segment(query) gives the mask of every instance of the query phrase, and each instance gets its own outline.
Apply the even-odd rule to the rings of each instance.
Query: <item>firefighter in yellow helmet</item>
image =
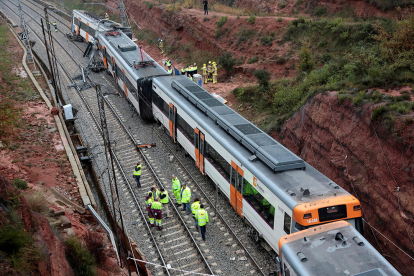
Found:
[[[207,83],[207,69],[206,64],[203,64],[202,71],[204,83]]]
[[[207,81],[211,81],[212,80],[213,66],[211,62],[212,61],[209,61],[207,66],[207,70],[208,76]]]
[[[213,62],[213,84],[217,83],[217,66],[215,62]]]
[[[108,20],[109,18],[109,17],[108,13],[105,13],[105,19]]]

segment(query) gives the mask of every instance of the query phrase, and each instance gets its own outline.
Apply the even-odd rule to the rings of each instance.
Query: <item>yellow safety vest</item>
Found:
[[[204,226],[207,223],[209,222],[208,213],[208,212],[203,209],[202,209],[198,210],[198,211],[195,216],[198,222],[199,227],[200,226]]]
[[[139,166],[136,166],[134,170],[133,175],[139,176],[141,175],[142,165],[137,165]]]
[[[162,208],[162,204],[160,202],[156,201],[154,201],[153,203],[152,201],[151,209],[157,210],[161,210]]]
[[[162,203],[165,204],[169,202],[169,198],[168,191],[163,191],[165,192],[161,192],[160,195],[164,195],[165,193],[166,197],[162,199],[160,199],[161,204]]]
[[[181,186],[180,182],[178,178],[174,179],[172,179],[172,189],[174,192],[179,191],[180,191]]]
[[[182,201],[182,203],[189,203],[191,198],[191,191],[187,186],[182,192],[182,197],[181,195]]]
[[[200,203],[201,202],[198,201],[194,202],[191,206],[192,213],[195,215],[199,209]]]

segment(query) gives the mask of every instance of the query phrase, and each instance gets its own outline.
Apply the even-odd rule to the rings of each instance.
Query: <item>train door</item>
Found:
[[[173,139],[174,143],[176,143],[176,139],[177,129],[176,125],[177,117],[177,111],[175,106],[171,103],[169,103],[169,127],[170,135]]]
[[[204,163],[205,150],[206,146],[205,145],[205,137],[203,133],[196,128],[193,130],[195,131],[194,140],[195,150],[196,164],[199,169],[204,176],[205,173],[205,161]]]
[[[233,207],[240,216],[243,216],[242,193],[243,189],[243,178],[244,174],[243,170],[239,167],[232,160],[231,162],[231,166],[230,187],[230,202]]]

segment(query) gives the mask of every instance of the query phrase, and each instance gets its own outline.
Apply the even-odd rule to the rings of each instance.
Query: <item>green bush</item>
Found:
[[[327,11],[326,8],[319,6],[315,8],[313,12],[313,15],[317,16],[321,16],[325,15]]]
[[[276,61],[276,65],[277,64],[281,65],[286,63],[287,62],[287,58],[286,58],[282,56],[283,57],[277,57]]]
[[[304,44],[302,47],[301,53],[299,54],[300,62],[299,66],[298,67],[300,71],[305,72],[309,72],[313,69],[314,65],[311,58],[311,54],[308,46],[306,45],[308,44]]]
[[[219,58],[219,63],[225,70],[228,76],[232,73],[236,64],[237,60],[236,58],[233,58],[232,54],[227,52],[223,52],[221,56]]]
[[[270,77],[270,73],[266,70],[259,69],[254,71],[253,74],[258,80],[259,81],[259,85],[263,87],[268,87],[269,85]]]
[[[252,64],[257,62],[258,60],[259,59],[257,55],[256,55],[252,57],[248,60],[248,64]]]
[[[389,109],[397,112],[401,114],[408,114],[410,111],[412,107],[412,104],[409,102],[398,102],[391,105],[390,105]]]
[[[344,100],[347,99],[352,99],[352,96],[348,95],[347,95],[342,94],[338,95],[338,102],[339,104],[343,104]]]
[[[148,9],[151,10],[155,5],[155,3],[146,1],[144,2]]]
[[[300,6],[303,2],[303,0],[298,0],[295,2],[295,6]]]
[[[284,2],[280,2],[279,1],[278,6],[282,9],[286,7],[286,3]]]
[[[22,180],[18,178],[14,178],[16,179],[13,179],[12,184],[17,188],[21,190],[23,190],[27,188],[27,182]]]
[[[26,246],[26,244],[30,241],[30,237],[27,232],[26,232],[19,226],[8,225],[3,228],[0,228],[0,251],[4,252],[8,254],[15,254],[19,252],[22,248]]]
[[[264,36],[260,38],[262,46],[263,45],[271,45],[273,40],[273,38],[269,36]]]
[[[66,255],[71,265],[71,266],[75,273],[75,275],[86,276],[95,276],[95,260],[93,256],[83,244],[75,237],[71,237],[65,241],[66,247]]]
[[[227,22],[228,17],[226,16],[222,16],[216,23],[219,29],[223,27],[222,26]]]
[[[203,22],[209,21],[211,19],[207,17],[204,17],[203,20]]]
[[[238,42],[236,43],[239,43],[247,41],[253,38],[255,34],[255,31],[252,29],[248,29],[244,26],[242,26],[236,34],[236,38],[238,38]]]
[[[277,20],[278,22],[282,22],[283,20],[280,16]]]
[[[254,23],[255,25],[255,22],[256,16],[252,14],[253,15],[250,15],[249,19],[248,17],[248,22],[253,25]]]
[[[363,91],[359,92],[357,96],[353,98],[353,105],[355,106],[361,104],[363,101],[365,93],[366,92]]]
[[[372,113],[372,120],[375,121],[377,120],[384,115],[389,111],[387,107],[385,106],[380,106],[376,108],[375,108]]]

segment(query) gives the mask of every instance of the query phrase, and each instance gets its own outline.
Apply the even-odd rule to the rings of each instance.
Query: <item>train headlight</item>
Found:
[[[310,213],[306,213],[308,214],[304,214],[303,219],[308,219],[312,218],[312,214]]]
[[[353,206],[353,210],[356,211],[362,210],[361,209],[361,205],[355,205],[357,206]]]

